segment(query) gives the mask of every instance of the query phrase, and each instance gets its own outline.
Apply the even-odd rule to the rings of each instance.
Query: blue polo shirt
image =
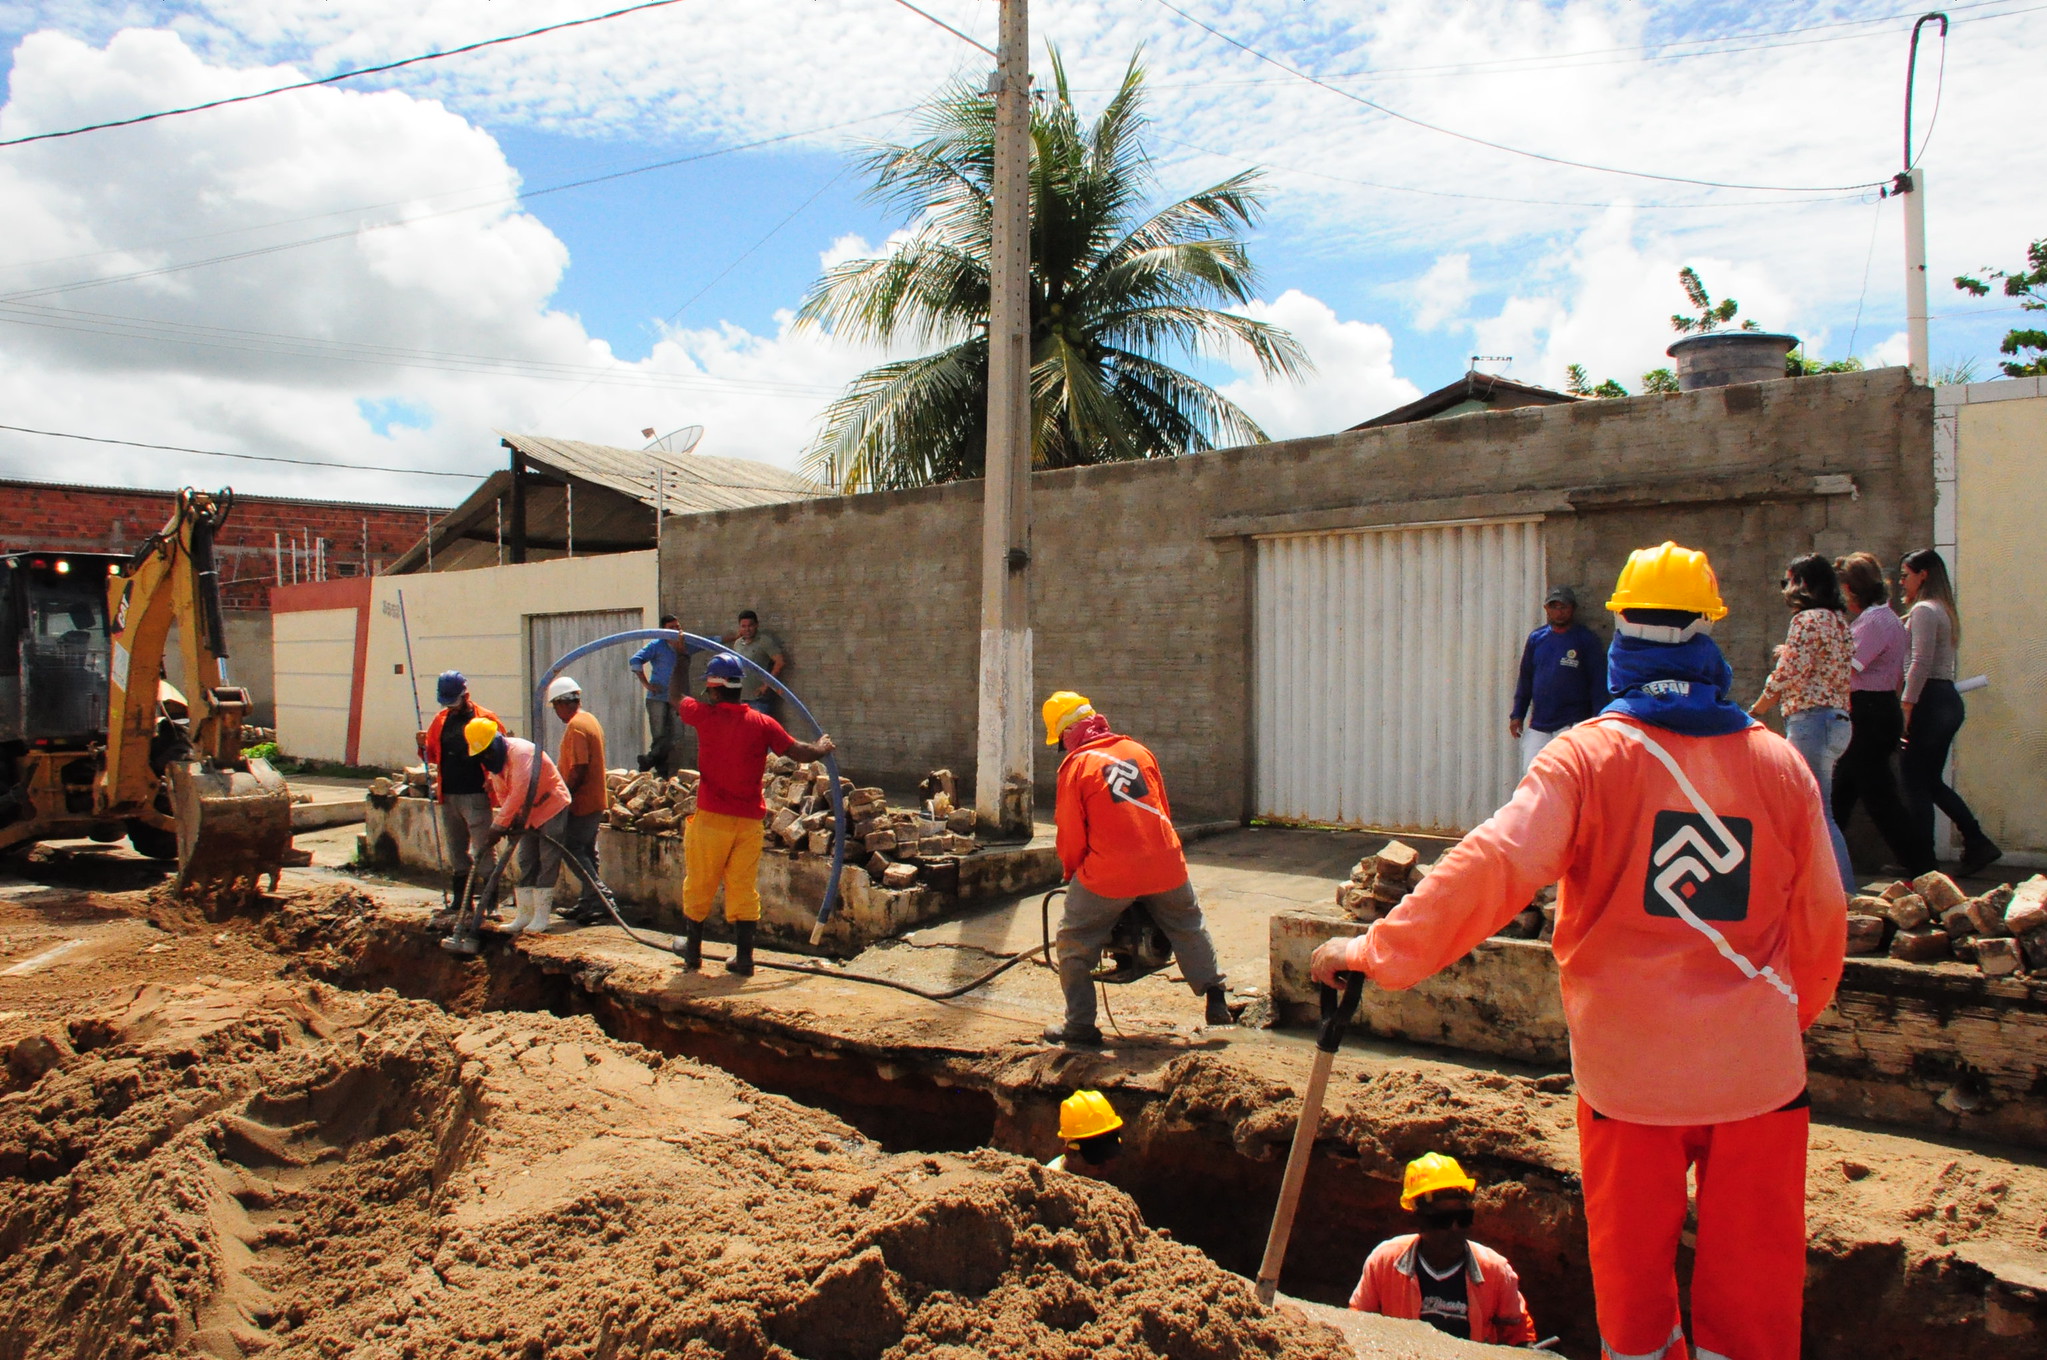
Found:
[[[630,656],[628,663],[629,669],[635,669],[644,664],[649,667],[649,679],[656,693],[664,698],[669,692],[670,681],[679,655],[665,638],[653,638]]]
[[[1560,633],[1546,623],[1530,633],[1524,646],[1511,718],[1527,717],[1532,728],[1550,733],[1593,716],[1609,701],[1606,673],[1606,651],[1599,639],[1588,627],[1577,623]]]

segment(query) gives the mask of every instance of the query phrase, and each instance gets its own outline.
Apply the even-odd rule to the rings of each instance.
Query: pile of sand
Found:
[[[1297,1358],[1346,1356],[1337,1334],[1292,1312],[1260,1309],[1247,1283],[1146,1225],[1120,1191],[998,1153],[891,1156],[833,1117],[757,1091],[720,1071],[607,1040],[588,1021],[510,1014],[463,1022],[425,1004],[304,984],[211,982],[137,988],[69,1025],[71,1052],[27,1088],[0,1097],[0,1357],[216,1355],[467,1357],[1031,1357]]]

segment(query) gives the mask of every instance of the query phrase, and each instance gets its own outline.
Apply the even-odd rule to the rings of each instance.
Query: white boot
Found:
[[[517,933],[527,928],[535,913],[538,903],[536,890],[522,886],[515,889],[514,895],[517,908],[515,916],[509,927],[511,933]]]
[[[535,910],[532,920],[525,928],[525,933],[545,933],[551,926],[551,908],[554,888],[533,888]]]

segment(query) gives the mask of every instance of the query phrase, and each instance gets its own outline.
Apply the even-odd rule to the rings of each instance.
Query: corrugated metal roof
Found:
[[[750,460],[672,453],[657,449],[629,449],[544,436],[497,431],[505,442],[530,460],[566,474],[609,487],[652,506],[656,501],[654,474],[656,467],[664,471],[666,509],[672,514],[742,508],[790,501],[822,494],[822,488],[795,473]]]

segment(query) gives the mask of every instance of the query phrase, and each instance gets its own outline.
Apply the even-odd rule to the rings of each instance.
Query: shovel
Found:
[[[1362,973],[1348,972],[1339,974],[1344,986],[1341,996],[1331,987],[1318,987],[1321,1017],[1317,1049],[1284,1173],[1280,1193],[1256,1283],[1259,1302],[1269,1306],[1273,1302],[1321,1116],[1327,1082],[1344,1029],[1359,1004],[1365,979]]]

